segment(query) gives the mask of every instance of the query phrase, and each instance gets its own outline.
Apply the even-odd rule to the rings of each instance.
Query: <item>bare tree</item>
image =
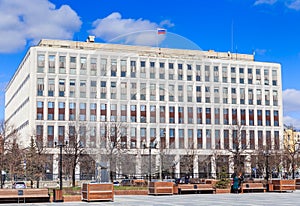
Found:
[[[12,175],[16,177],[23,175],[24,177],[24,170],[23,166],[24,166],[23,160],[24,160],[23,154],[23,150],[19,148],[19,146],[17,142],[18,134],[18,133],[14,126],[13,126],[6,122],[2,121],[0,123],[0,131],[1,149],[0,154],[1,160],[0,167],[0,172],[4,171],[8,171],[10,175]],[[3,186],[4,181],[1,181],[1,189]]]
[[[292,178],[295,179],[295,170],[297,166],[299,151],[299,143],[297,140],[295,133],[295,129],[293,128],[291,128],[291,134],[288,134],[286,138],[284,140],[284,157],[286,168],[290,168],[292,173]]]
[[[194,171],[193,173],[194,165],[194,161],[197,155],[197,150],[195,148],[193,143],[191,143],[188,148],[185,149],[186,153],[185,151],[186,154],[181,157],[180,160],[180,171],[186,174],[186,175],[194,177]]]
[[[25,159],[24,154],[24,150],[20,148],[16,140],[15,138],[12,143],[7,150],[6,156],[5,160],[7,164],[6,166],[9,170],[10,175],[14,175],[14,179],[19,179],[17,178],[23,177],[23,179],[26,175],[26,170],[24,162]]]
[[[234,171],[238,173],[243,173],[244,171],[244,169],[245,155],[249,154],[247,152],[248,145],[246,141],[246,135],[247,137],[246,130],[243,129],[243,125],[242,125],[238,123],[235,125],[231,125],[230,129],[229,134],[232,138],[232,146],[230,146],[230,143],[226,145],[225,146],[225,147],[230,154],[232,155],[231,157],[234,164]]]
[[[65,174],[69,174],[71,175],[72,183],[72,187],[76,187],[76,168],[79,163],[80,159],[80,157],[84,155],[86,153],[84,148],[85,144],[86,132],[86,126],[77,122],[73,122],[69,124],[68,132],[69,140],[69,142],[65,145],[64,149],[65,153],[64,164]]]
[[[105,151],[104,156],[103,154],[104,159],[108,164],[108,166],[110,177],[111,182],[113,182],[115,174],[116,174],[116,169],[119,168],[122,161],[127,161],[125,162],[129,163],[128,160],[124,159],[125,155],[123,155],[129,152],[127,141],[128,137],[127,136],[127,127],[121,122],[108,122],[104,123],[105,134],[101,137],[102,147],[104,147]]]
[[[26,156],[26,176],[27,180],[29,179],[33,184],[33,181],[37,181],[37,188],[39,188],[39,182],[42,177],[44,177],[45,173],[45,165],[47,160],[46,157],[45,150],[43,146],[43,144],[36,142],[32,135],[30,145],[25,152]]]

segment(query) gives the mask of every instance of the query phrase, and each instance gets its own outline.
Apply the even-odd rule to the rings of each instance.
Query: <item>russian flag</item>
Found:
[[[157,29],[157,34],[166,34],[166,29]]]

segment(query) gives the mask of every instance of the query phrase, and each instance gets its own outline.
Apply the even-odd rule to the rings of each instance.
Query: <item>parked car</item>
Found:
[[[115,186],[120,186],[120,182],[118,181],[114,181],[113,184]]]
[[[123,179],[120,184],[122,186],[132,186],[132,180],[130,179]]]
[[[22,181],[17,181],[19,182],[14,182],[12,186],[13,189],[25,189],[26,187],[26,183]]]

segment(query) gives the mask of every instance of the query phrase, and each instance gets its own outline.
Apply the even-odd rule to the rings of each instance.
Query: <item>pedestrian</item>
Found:
[[[241,172],[240,172],[238,176],[239,182],[239,187],[241,187],[244,180],[244,178]]]
[[[232,176],[233,178],[233,193],[238,193],[239,187],[239,181],[240,181],[238,176],[237,176],[235,172]]]

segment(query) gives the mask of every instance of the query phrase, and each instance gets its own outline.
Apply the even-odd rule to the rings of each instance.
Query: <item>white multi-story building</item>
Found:
[[[246,172],[251,172],[251,167],[255,167],[253,152],[267,147],[274,150],[282,149],[282,131],[283,133],[281,68],[280,64],[254,61],[254,55],[234,54],[223,52],[173,49],[152,47],[105,44],[90,42],[83,42],[52,40],[41,40],[39,44],[30,48],[7,87],[5,95],[5,120],[16,127],[21,137],[19,143],[26,147],[33,135],[47,147],[52,167],[47,170],[57,175],[57,150],[53,142],[68,140],[69,122],[80,122],[82,147],[95,154],[105,153],[103,139],[107,133],[105,123],[122,123],[122,147],[127,148],[135,163],[131,173],[140,174],[148,173],[143,164],[150,152],[142,146],[157,141],[161,149],[152,149],[152,155],[157,168],[163,153],[171,158],[169,166],[178,177],[180,173],[193,172],[195,177],[205,173],[216,174],[221,166],[228,165],[228,172],[233,172],[231,149],[235,150],[236,144],[235,139],[239,139],[239,144],[243,150],[247,151],[240,162]],[[187,167],[185,157],[192,158],[192,167]],[[125,166],[120,166],[115,171],[125,174]],[[94,161],[102,161],[100,155]]]

